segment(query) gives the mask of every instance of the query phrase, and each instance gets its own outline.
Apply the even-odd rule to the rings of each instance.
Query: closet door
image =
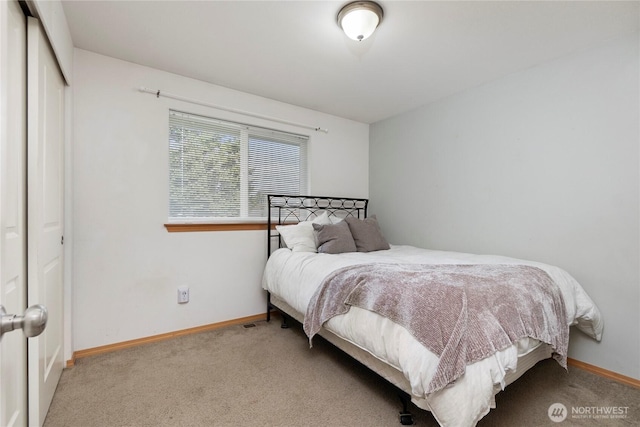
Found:
[[[29,425],[42,426],[64,365],[63,356],[63,197],[64,97],[64,82],[55,57],[37,18],[28,18],[27,27],[27,172],[27,218],[28,234],[27,245],[28,305],[42,304],[47,307],[49,315],[47,327],[39,337],[30,339],[28,343],[29,401]]]
[[[26,307],[26,240],[26,121],[26,17],[16,1],[0,1],[0,302],[9,314],[21,315]],[[27,340],[20,330],[4,334],[0,341],[0,426],[23,426],[27,424]]]

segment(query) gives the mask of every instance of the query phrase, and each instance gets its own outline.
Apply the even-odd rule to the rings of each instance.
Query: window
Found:
[[[169,161],[170,165],[169,182],[169,221],[197,221],[235,219],[267,218],[266,194],[307,194],[307,147],[308,137],[170,110],[169,115]]]

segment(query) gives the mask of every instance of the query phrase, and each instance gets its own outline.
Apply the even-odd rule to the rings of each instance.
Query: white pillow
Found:
[[[312,224],[314,223],[323,225],[331,223],[326,210],[323,214],[310,221],[304,221],[294,225],[276,225],[276,229],[279,233],[287,246],[289,248],[294,252],[317,252],[317,244],[315,232]]]
[[[333,215],[329,217],[331,224],[336,224],[344,220],[344,218]]]

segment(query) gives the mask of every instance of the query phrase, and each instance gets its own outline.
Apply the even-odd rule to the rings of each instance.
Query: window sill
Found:
[[[219,231],[258,231],[267,229],[267,223],[260,223],[254,222],[252,223],[166,223],[164,225],[168,232],[196,232]],[[272,224],[271,228],[274,229],[276,224]]]

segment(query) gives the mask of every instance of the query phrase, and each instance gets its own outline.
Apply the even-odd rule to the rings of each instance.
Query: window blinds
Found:
[[[304,136],[170,110],[169,115],[169,160],[170,164],[169,189],[170,197],[169,220],[176,221],[234,218],[239,220],[266,216],[266,195],[271,193],[292,194],[306,194],[308,189],[307,174],[307,150],[308,136]]]

